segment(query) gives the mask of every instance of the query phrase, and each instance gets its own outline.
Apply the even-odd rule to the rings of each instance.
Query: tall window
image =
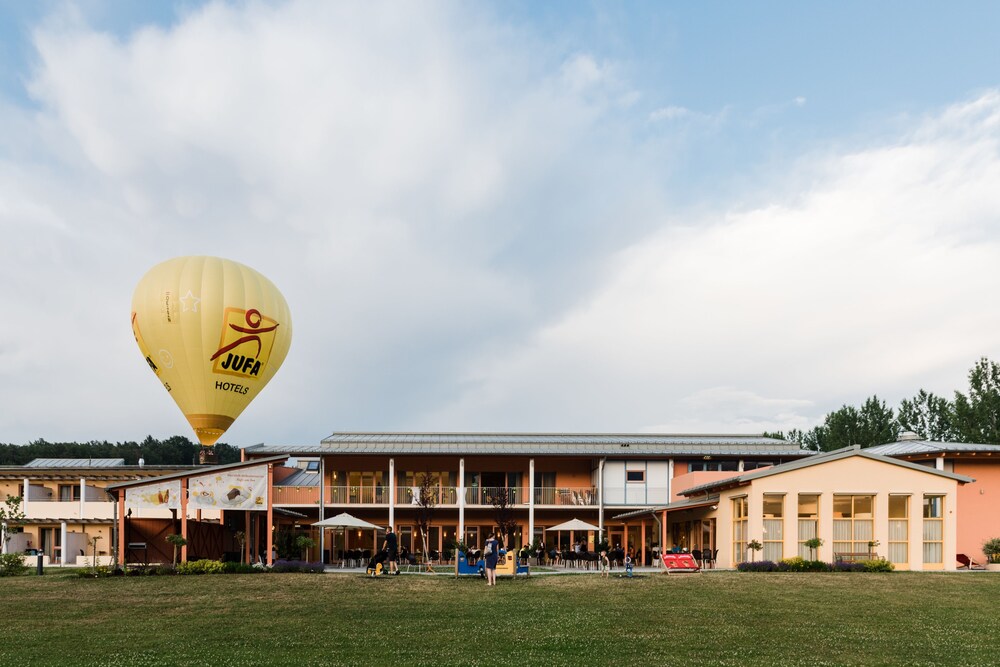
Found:
[[[735,564],[746,560],[747,529],[748,523],[748,500],[746,496],[732,499],[733,527],[732,537],[733,557],[732,562]]]
[[[909,495],[889,495],[889,529],[888,560],[895,564],[908,564],[908,542],[909,538],[908,517]]]
[[[943,496],[924,496],[923,501],[923,560],[925,564],[934,563],[943,563]]]
[[[805,559],[812,559],[818,557],[812,550],[805,546],[805,542],[818,536],[819,500],[819,494],[799,494],[798,499],[798,555]]]
[[[834,553],[845,553],[850,552],[857,553],[869,551],[868,542],[873,540],[874,496],[870,495],[834,495],[833,502],[833,547]]]
[[[763,559],[777,562],[783,558],[783,510],[784,494],[764,494],[762,503],[763,517]]]
[[[80,492],[81,490],[79,484],[71,484],[69,485],[61,484],[58,486],[59,496],[59,500],[63,502],[75,501],[79,501],[81,497]]]

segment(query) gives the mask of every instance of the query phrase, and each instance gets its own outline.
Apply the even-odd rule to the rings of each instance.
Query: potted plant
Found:
[[[821,538],[815,537],[804,542],[804,545],[811,550],[812,556],[812,560],[817,560],[817,550],[823,545],[824,541]]]
[[[233,535],[235,540],[239,547],[240,559],[240,563],[243,564],[244,562],[244,549],[246,542],[246,535],[244,531],[236,531]]]
[[[747,549],[752,552],[751,560],[754,561],[756,560],[754,553],[762,550],[763,546],[761,542],[755,539],[753,539],[747,543]]]
[[[302,556],[302,560],[308,562],[308,552],[315,544],[313,539],[305,535],[299,535],[296,539],[295,543],[297,547],[301,552]]]
[[[188,540],[179,534],[167,535],[165,539],[173,545],[173,567],[176,569],[178,548],[187,544]]]
[[[985,541],[983,545],[983,552],[987,559],[987,570],[996,571],[1000,571],[1000,537]]]
[[[878,547],[880,544],[879,540],[875,539],[867,542],[869,556],[869,560],[873,560],[875,555],[873,550]]]

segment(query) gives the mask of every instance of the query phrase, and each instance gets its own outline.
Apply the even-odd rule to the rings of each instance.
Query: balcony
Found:
[[[319,497],[320,490],[318,486],[275,486],[273,503],[279,505],[291,505],[306,506],[319,504]]]
[[[439,487],[431,489],[432,496],[435,506],[448,505],[458,505],[458,491],[456,487]],[[420,487],[397,487],[396,492],[396,506],[409,505],[415,506],[419,504],[419,500]]]
[[[324,490],[327,505],[388,505],[389,499],[389,488],[383,486],[375,487],[353,486],[327,486]]]
[[[24,510],[26,520],[38,520],[47,519],[55,521],[70,521],[82,519],[91,520],[112,520],[115,515],[115,503],[111,501],[83,501],[81,515],[81,503],[78,499],[73,501],[39,500],[30,500]],[[133,511],[132,516],[136,518],[171,518],[171,511],[164,509],[138,508]]]
[[[350,486],[326,486],[324,490],[326,505],[389,506],[390,490],[387,486],[374,487]],[[598,506],[598,495],[596,487],[542,487],[533,489],[535,506],[562,507],[578,506],[593,507]],[[464,503],[466,507],[491,507],[503,489],[507,491],[509,506],[528,506],[529,489],[518,487],[469,487],[464,489]],[[278,505],[316,505],[319,501],[319,487],[280,487],[275,487],[274,503]],[[458,506],[459,491],[457,487],[433,487],[432,492],[435,506]],[[417,506],[420,488],[415,486],[397,486],[395,496],[395,507]]]
[[[596,487],[539,487],[534,490],[534,504],[548,506],[598,506],[598,495]]]

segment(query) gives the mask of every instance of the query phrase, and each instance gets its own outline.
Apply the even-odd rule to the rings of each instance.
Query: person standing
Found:
[[[387,559],[389,563],[390,574],[399,575],[398,558],[398,540],[397,536],[394,532],[392,526],[388,526],[382,549],[387,552]]]
[[[496,586],[496,569],[499,558],[500,545],[495,533],[490,534],[484,545],[485,572],[488,586]]]
[[[604,578],[608,578],[610,569],[610,560],[606,551],[600,551],[600,566],[601,576]]]

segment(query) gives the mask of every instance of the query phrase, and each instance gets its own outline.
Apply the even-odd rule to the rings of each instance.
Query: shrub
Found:
[[[795,572],[823,572],[830,571],[830,565],[822,561],[816,560],[806,560],[801,557],[796,556],[791,558],[783,559],[778,565],[778,571]]]
[[[868,560],[860,562],[866,572],[892,572],[894,569],[894,564],[883,558],[876,559]]]
[[[198,561],[183,562],[179,564],[176,569],[177,574],[184,575],[217,574],[224,573],[224,564],[219,561],[203,559]]]
[[[4,554],[0,554],[0,576],[16,576],[24,574],[28,569],[23,554],[17,553],[8,553]]]
[[[758,561],[742,562],[737,565],[737,570],[741,572],[773,572],[778,570],[778,564],[768,560]]]
[[[1000,537],[999,537],[986,540],[983,545],[983,552],[987,557],[989,563],[1000,563]]]
[[[262,571],[261,569],[249,564],[233,562],[225,562],[223,565],[223,572],[229,574],[247,574],[256,573]]]

